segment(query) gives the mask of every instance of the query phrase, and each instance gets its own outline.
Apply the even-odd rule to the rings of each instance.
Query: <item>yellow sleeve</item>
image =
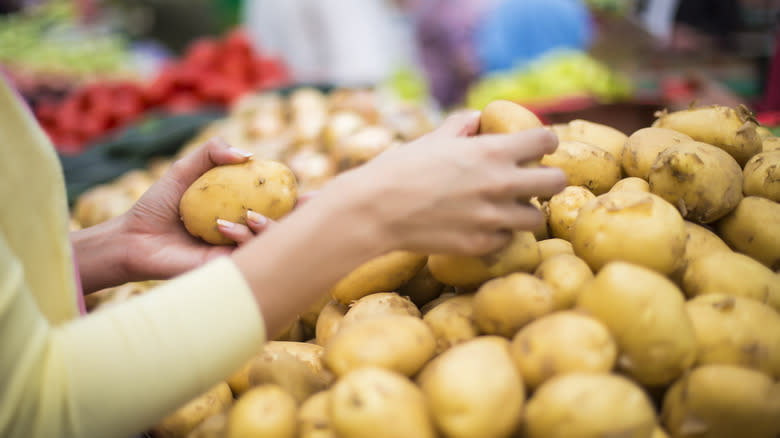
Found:
[[[221,258],[130,301],[57,327],[51,326],[40,312],[24,279],[23,267],[0,233],[0,387],[0,436],[32,438],[41,437],[127,437],[144,430],[185,402],[195,397],[239,368],[249,357],[260,349],[265,337],[263,322],[252,295],[241,274],[229,258]]]

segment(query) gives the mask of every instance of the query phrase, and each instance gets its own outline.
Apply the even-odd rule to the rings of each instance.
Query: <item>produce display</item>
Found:
[[[658,123],[627,136],[609,127],[582,120],[548,127],[558,134],[562,146],[540,162],[563,168],[570,186],[554,197],[532,201],[547,218],[545,230],[518,232],[506,247],[488,255],[389,253],[361,265],[335,285],[328,294],[226,381],[235,399],[218,410],[192,408],[216,397],[213,390],[171,414],[150,432],[153,436],[206,437],[350,437],[701,438],[776,438],[780,432],[780,205],[774,197],[772,172],[780,163],[776,154],[761,151],[776,138],[761,132],[744,109],[708,107],[658,115]],[[365,102],[363,92],[335,91],[328,96],[310,89],[287,97],[259,95],[236,104],[231,117],[207,129],[203,138],[220,132],[256,154],[252,164],[217,169],[202,180],[224,179],[245,189],[181,202],[186,224],[189,209],[219,208],[238,219],[255,197],[259,213],[269,211],[268,199],[288,200],[322,184],[337,172],[368,161],[398,140],[413,138],[432,126],[407,131],[397,128],[418,116],[392,117]],[[542,125],[525,109],[510,102],[494,102],[483,111],[480,134],[512,132]],[[110,186],[85,195],[74,211],[78,221],[102,220],[122,209],[113,204],[110,213],[95,214],[99,190],[112,190],[130,200],[127,187]],[[97,310],[116,301],[108,290],[89,305]],[[217,210],[197,218],[213,229]],[[152,285],[138,284],[122,295],[122,300]],[[298,168],[291,157],[319,157]],[[287,168],[297,179],[283,179]]]

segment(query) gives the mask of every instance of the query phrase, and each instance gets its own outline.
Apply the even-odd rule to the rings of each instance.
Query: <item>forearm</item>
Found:
[[[127,269],[125,268],[129,246],[124,240],[123,225],[123,217],[121,216],[95,226],[72,232],[70,235],[74,253],[84,293],[88,294],[104,288],[119,285],[129,281]]]

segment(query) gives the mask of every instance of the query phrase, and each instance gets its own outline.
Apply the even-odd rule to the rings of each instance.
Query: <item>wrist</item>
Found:
[[[124,229],[124,216],[119,216],[103,223],[84,229],[72,232],[70,236],[75,258],[83,289],[86,294],[108,287],[119,285],[129,281],[130,275],[127,268],[129,258],[128,253],[132,245],[127,239]]]

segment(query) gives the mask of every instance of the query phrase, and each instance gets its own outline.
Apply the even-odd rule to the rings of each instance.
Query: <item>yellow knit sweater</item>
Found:
[[[234,372],[260,348],[265,339],[264,324],[245,280],[229,258],[221,258],[124,304],[84,317],[78,316],[76,280],[67,226],[67,207],[62,172],[51,144],[7,83],[0,76],[0,437],[57,437],[127,437],[156,423],[165,415]]]

